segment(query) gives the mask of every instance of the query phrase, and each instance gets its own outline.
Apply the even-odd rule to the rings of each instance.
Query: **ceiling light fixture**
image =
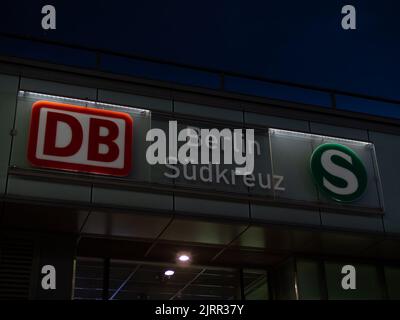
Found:
[[[190,260],[190,256],[186,254],[181,254],[178,256],[178,260],[182,262],[188,262]]]
[[[166,270],[164,273],[164,275],[169,277],[174,275],[175,272],[172,270]]]

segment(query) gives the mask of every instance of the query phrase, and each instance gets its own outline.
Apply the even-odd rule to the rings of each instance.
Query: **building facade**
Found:
[[[95,60],[92,67],[57,60],[61,55],[59,50],[79,50],[54,46],[57,53],[48,57],[30,58],[13,53],[3,53],[0,64],[0,200],[0,298],[61,299],[394,299],[400,298],[400,213],[398,180],[400,176],[400,148],[399,105],[393,102],[344,93],[247,78],[145,61],[139,66],[132,58],[87,51],[78,53]],[[71,106],[66,113],[76,110],[101,110],[107,112],[96,116],[107,118],[110,112],[128,115],[133,123],[125,150],[130,156],[121,161],[130,166],[123,174],[80,166],[82,159],[64,161],[39,154],[42,121],[33,116],[33,107],[39,100],[51,111],[51,103]],[[252,177],[236,175],[231,164],[166,165],[149,163],[145,155],[153,142],[145,138],[151,129],[158,128],[170,134],[170,122],[177,124],[177,130],[190,128],[197,132],[202,129],[254,129],[255,143],[254,169]],[[326,176],[318,177],[310,159],[321,145],[344,145],[342,160],[332,159],[331,174],[335,177],[335,165],[349,169],[335,181]],[[54,266],[57,288],[45,288],[42,283],[47,271],[43,266]],[[355,267],[356,288],[344,289],[343,282],[348,265]],[[68,142],[57,146],[58,136],[54,138],[54,149],[63,149],[76,131],[54,126]],[[349,198],[343,197],[352,181],[357,184],[350,193],[361,193]],[[186,254],[191,258],[187,264],[176,261],[179,254]],[[336,197],[323,190],[329,181]],[[81,122],[84,142],[88,128]],[[50,162],[33,162],[32,157]],[[360,171],[356,168],[355,161],[362,163]],[[172,276],[165,275],[166,270],[175,271]],[[349,148],[353,153],[345,155]]]

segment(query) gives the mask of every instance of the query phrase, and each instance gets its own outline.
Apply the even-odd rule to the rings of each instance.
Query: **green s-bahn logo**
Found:
[[[312,154],[310,162],[311,170],[314,180],[320,190],[332,199],[342,202],[350,202],[358,199],[365,191],[367,184],[367,173],[363,163],[357,154],[351,149],[343,145],[334,143],[326,143],[317,147]]]

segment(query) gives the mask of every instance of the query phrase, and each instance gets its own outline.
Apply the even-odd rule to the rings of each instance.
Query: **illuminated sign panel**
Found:
[[[28,158],[33,166],[83,172],[120,176],[125,176],[129,174],[131,167],[131,155],[133,122],[131,117],[125,113],[41,100],[34,103],[32,109],[28,148]]]
[[[368,142],[277,129],[259,130],[254,135],[253,147],[254,158],[251,162],[252,173],[242,176],[235,174],[236,163],[226,162],[226,150],[231,155],[235,145],[233,136],[227,138],[221,134],[228,129],[206,122],[201,128],[196,121],[176,122],[175,130],[171,130],[171,122],[153,115],[147,110],[137,108],[20,91],[18,105],[20,134],[14,140],[11,166],[23,168],[35,167],[123,177],[124,182],[143,182],[209,189],[241,194],[249,194],[258,199],[297,206],[332,210],[341,209],[375,214],[384,212],[383,195],[374,145]],[[197,162],[168,162],[152,163],[147,156],[155,145],[168,151],[169,161],[179,154],[184,161],[190,154],[179,151],[186,146],[196,155]],[[217,132],[220,137],[207,142],[207,161],[202,160],[204,145],[200,135],[206,128],[208,133]],[[163,132],[160,140],[146,141],[152,132]],[[179,133],[191,131],[190,135],[179,139]],[[178,151],[171,158],[170,149]],[[25,115],[31,113],[29,126],[29,118]],[[242,149],[243,160],[246,153]],[[28,149],[28,157],[24,156]],[[131,170],[132,162],[135,169]],[[214,164],[214,158],[219,160]]]
[[[284,201],[294,201],[298,203],[310,203],[337,208],[344,207],[370,211],[378,213],[382,213],[384,209],[383,196],[377,160],[374,145],[369,142],[360,141],[307,133],[296,132],[269,128],[270,158],[273,173],[278,172],[285,177],[285,193],[274,193],[274,198]]]

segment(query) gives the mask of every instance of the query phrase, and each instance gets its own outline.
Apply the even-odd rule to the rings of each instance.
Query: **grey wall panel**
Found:
[[[308,132],[309,130],[309,126],[307,121],[291,119],[273,116],[264,115],[255,113],[245,112],[245,124],[250,127],[252,124],[255,125],[281,129]]]
[[[331,136],[344,138],[348,139],[364,141],[368,141],[368,134],[366,130],[357,129],[348,127],[342,127],[331,125],[324,124],[320,123],[310,122],[311,133]]]
[[[102,102],[129,106],[158,111],[167,112],[172,112],[172,100],[168,100],[143,96],[111,91],[99,89],[98,94],[98,100]]]
[[[92,100],[96,100],[97,90],[96,88],[91,88],[72,85],[55,82],[34,79],[28,78],[21,78],[21,82],[20,87],[21,90],[37,92],[48,94],[64,96]]]
[[[5,75],[0,75],[0,144],[1,148],[0,157],[0,195],[5,193],[6,180],[10,155],[11,141],[11,137],[10,132],[13,127],[18,87],[19,78],[17,77]]]
[[[332,227],[354,229],[359,229],[379,232],[383,232],[382,218],[379,216],[359,216],[347,214],[340,214],[321,212],[322,225]],[[365,130],[328,125],[310,122],[311,133],[331,136],[364,141],[368,141],[368,132]]]
[[[356,140],[368,141],[368,132],[365,130],[343,127],[336,126],[324,124],[312,122],[310,122],[311,133],[330,136]]]
[[[219,120],[229,121],[236,122],[243,122],[243,113],[240,111],[213,107],[188,103],[178,101],[174,101],[174,111],[177,113],[186,114],[195,117],[197,116],[202,117],[211,118]]]
[[[87,234],[93,234],[107,236],[129,237],[150,239],[154,239],[158,237],[167,225],[171,219],[170,215],[157,216],[155,215],[140,215],[129,212],[121,213],[109,212],[93,211],[89,216],[82,230],[82,233]]]
[[[382,218],[378,215],[367,216],[363,216],[353,215],[348,213],[344,214],[338,214],[325,212],[321,211],[322,222],[324,226],[343,228],[351,230],[372,231],[383,232],[383,225]]]
[[[375,132],[370,132],[370,139],[375,145],[380,173],[382,183],[385,211],[383,218],[386,233],[387,232],[393,232],[400,233],[400,204],[399,206],[400,188],[399,184],[400,176],[400,136],[396,136],[392,135]]]
[[[247,228],[247,224],[231,224],[224,222],[219,223],[214,221],[198,221],[190,219],[183,219],[175,218],[172,222],[159,238],[162,240],[166,240],[183,242],[200,243],[218,245],[227,245],[235,239]]]
[[[138,192],[127,190],[109,189],[101,187],[94,186],[93,190],[92,199],[93,203],[100,205],[111,205],[150,209],[169,210],[173,210],[173,196],[165,194],[157,194],[141,192]]]
[[[54,200],[62,200],[65,202],[73,201],[90,203],[90,186],[83,185],[62,183],[46,181],[33,180],[15,176],[9,176],[8,182],[7,195],[12,196],[24,197]]]
[[[176,196],[175,199],[175,210],[190,215],[190,213],[199,213],[209,215],[223,216],[235,218],[249,218],[249,205],[246,203],[230,202],[196,198],[192,198]]]
[[[251,217],[256,220],[266,222],[288,223],[308,225],[321,225],[320,214],[318,211],[305,210],[286,208],[274,207],[256,204],[251,204]]]
[[[16,114],[15,127],[16,132],[13,140],[11,157],[10,162],[10,166],[23,167],[31,167],[27,157],[28,141],[29,138],[30,120],[32,105],[32,103],[28,103],[24,102],[19,99],[17,106]]]
[[[54,205],[42,205],[38,203],[34,204],[30,203],[29,204],[14,202],[6,202],[4,206],[4,214],[1,223],[3,226],[13,228],[22,228],[28,230],[44,232],[46,231],[55,233],[56,232],[72,233],[77,234],[79,233],[87,218],[89,213],[89,208],[72,208],[68,206],[57,205],[58,200]],[[67,201],[61,201],[64,203]]]

